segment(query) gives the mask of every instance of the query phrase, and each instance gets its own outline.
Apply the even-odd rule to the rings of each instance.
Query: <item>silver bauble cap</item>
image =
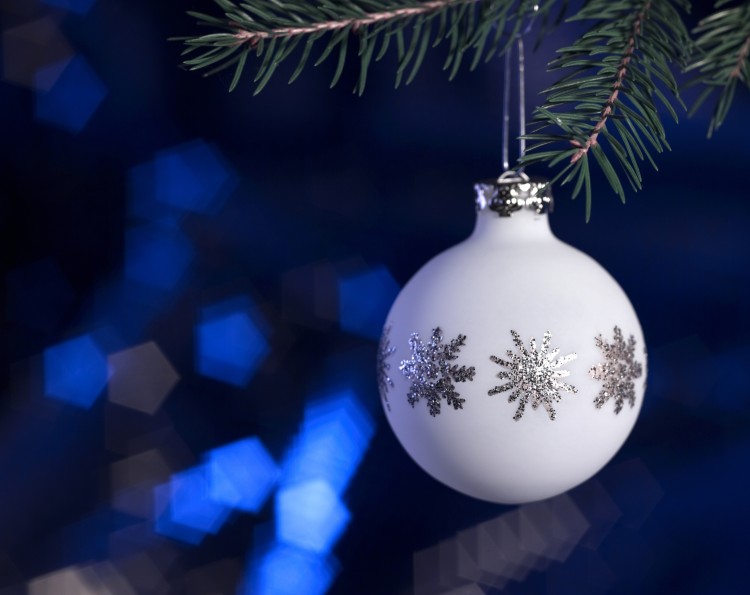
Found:
[[[476,197],[475,199],[477,211],[488,210],[495,212],[501,217],[510,217],[513,213],[523,209],[529,209],[541,214],[553,211],[553,201],[550,181],[541,177],[530,177],[523,173],[513,172],[506,172],[497,179],[481,181],[475,184]]]

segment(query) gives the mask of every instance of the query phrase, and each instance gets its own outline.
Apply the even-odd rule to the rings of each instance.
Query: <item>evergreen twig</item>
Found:
[[[688,67],[688,71],[697,71],[697,75],[686,86],[691,87],[699,84],[705,87],[691,107],[690,114],[694,114],[704,102],[718,90],[719,94],[715,104],[708,131],[709,138],[719,128],[724,121],[732,104],[738,82],[743,82],[750,88],[750,0],[729,8],[725,8],[731,1],[721,0],[715,4],[716,11],[700,22],[693,32],[697,36],[695,56]]]
[[[184,64],[192,70],[203,70],[209,75],[233,66],[236,70],[229,89],[236,87],[246,66],[248,56],[253,52],[261,61],[255,79],[255,94],[262,90],[281,64],[302,45],[298,64],[289,81],[295,81],[308,62],[314,46],[319,43],[325,47],[314,65],[318,65],[334,55],[337,63],[331,86],[339,81],[347,56],[350,38],[357,37],[360,74],[354,91],[360,94],[364,91],[370,63],[384,58],[389,48],[395,47],[398,57],[396,84],[411,82],[418,71],[428,50],[444,43],[449,46],[444,66],[453,79],[467,54],[471,54],[470,69],[504,51],[519,32],[526,15],[541,16],[548,25],[551,21],[548,11],[559,2],[552,0],[430,0],[423,2],[416,0],[255,0],[242,2],[234,0],[214,0],[224,13],[224,18],[193,12],[189,13],[201,23],[219,31],[199,36],[178,38],[186,44]]]
[[[571,46],[558,50],[559,56],[549,65],[551,69],[568,72],[545,92],[546,102],[535,110],[527,139],[533,143],[521,161],[522,165],[545,163],[551,167],[565,163],[552,182],[562,179],[562,184],[573,182],[573,198],[583,189],[586,197],[586,219],[591,217],[591,184],[590,163],[592,155],[615,192],[624,203],[625,191],[615,166],[619,166],[633,190],[641,189],[642,179],[639,163],[646,159],[656,168],[651,151],[661,152],[669,148],[657,103],[663,105],[676,121],[676,112],[660,86],[666,87],[679,103],[678,88],[670,67],[672,61],[684,62],[691,38],[676,7],[690,8],[684,0],[589,0],[578,14],[569,20],[596,20],[595,24]]]

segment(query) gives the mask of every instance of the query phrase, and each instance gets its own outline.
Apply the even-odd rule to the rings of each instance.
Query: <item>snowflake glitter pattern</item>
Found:
[[[603,381],[603,386],[594,402],[597,408],[601,408],[609,399],[614,399],[614,413],[618,415],[623,408],[626,399],[629,403],[631,408],[635,406],[635,387],[634,380],[641,377],[643,373],[643,365],[635,359],[635,350],[636,342],[635,337],[631,334],[626,344],[620,327],[614,326],[614,341],[610,344],[604,340],[601,334],[595,338],[596,345],[602,352],[605,360],[590,368],[589,373],[595,380]]]
[[[390,363],[386,361],[397,349],[390,345],[390,336],[391,326],[387,325],[384,329],[380,339],[377,355],[377,380],[381,396],[389,412],[391,408],[386,394],[395,386],[390,376]]]
[[[505,384],[497,386],[488,392],[489,396],[508,391],[513,391],[508,398],[508,403],[520,401],[513,419],[517,421],[523,416],[526,406],[530,401],[533,409],[541,405],[545,408],[551,421],[556,418],[556,412],[552,404],[561,401],[561,390],[568,392],[577,393],[577,388],[558,379],[570,376],[570,371],[559,368],[578,357],[576,353],[569,354],[558,359],[559,348],[549,351],[551,336],[549,331],[545,332],[541,349],[537,350],[536,340],[532,338],[529,343],[529,350],[525,348],[517,332],[511,330],[513,341],[520,353],[506,352],[511,361],[506,361],[494,356],[490,356],[491,361],[508,369],[497,373],[497,378],[509,380]]]
[[[448,344],[443,344],[443,334],[438,326],[433,331],[429,342],[425,344],[420,339],[418,333],[412,333],[409,342],[412,358],[401,362],[399,369],[412,384],[406,397],[413,408],[420,399],[425,399],[430,413],[433,417],[441,412],[441,403],[443,399],[456,410],[462,409],[465,401],[455,389],[454,382],[474,381],[475,367],[460,366],[450,363],[458,358],[458,353],[465,344],[466,336],[460,334]]]

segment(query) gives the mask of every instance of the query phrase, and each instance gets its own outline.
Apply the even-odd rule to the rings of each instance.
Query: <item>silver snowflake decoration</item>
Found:
[[[634,380],[641,377],[643,373],[643,365],[635,359],[636,340],[632,334],[626,344],[620,327],[614,326],[614,342],[609,343],[600,335],[595,338],[596,345],[603,353],[604,361],[595,365],[589,370],[589,374],[595,379],[603,382],[603,386],[594,402],[597,408],[601,408],[609,399],[614,399],[614,411],[618,415],[627,399],[632,409],[635,404],[635,389]]]
[[[457,410],[462,408],[465,401],[455,389],[454,383],[474,380],[475,367],[459,366],[453,363],[458,357],[459,350],[465,345],[466,336],[460,334],[447,344],[443,344],[443,334],[439,327],[434,329],[429,342],[425,344],[420,339],[418,333],[412,333],[409,342],[412,358],[401,362],[399,369],[411,383],[407,398],[412,407],[421,399],[425,399],[431,416],[435,416],[441,412],[441,403],[443,399]]]
[[[510,331],[519,353],[508,350],[507,355],[511,360],[506,361],[494,356],[490,357],[491,361],[507,368],[497,374],[498,378],[508,380],[505,384],[497,386],[488,392],[489,396],[508,391],[513,391],[508,398],[508,402],[520,401],[514,417],[516,421],[522,417],[529,402],[535,410],[541,405],[545,408],[551,421],[555,419],[556,412],[552,405],[562,399],[560,391],[577,393],[577,389],[571,385],[560,381],[560,379],[569,376],[571,372],[560,368],[578,356],[574,353],[558,358],[559,348],[549,351],[551,336],[549,331],[545,332],[541,349],[537,349],[536,339],[532,338],[529,342],[529,349],[525,348],[517,331]]]
[[[387,394],[394,385],[393,381],[390,376],[390,364],[387,360],[397,349],[391,346],[389,337],[391,329],[391,325],[387,325],[384,329],[380,339],[377,355],[377,380],[381,396],[389,412],[390,410],[390,405],[388,402]]]

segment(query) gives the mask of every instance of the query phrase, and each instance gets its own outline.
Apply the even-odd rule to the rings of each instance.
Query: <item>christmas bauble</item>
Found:
[[[550,230],[547,212],[552,200],[545,181],[523,176],[477,184],[477,220],[470,238],[430,260],[404,287],[388,314],[378,353],[378,381],[387,418],[400,443],[419,466],[441,482],[472,497],[500,503],[518,503],[539,500],[562,493],[591,477],[613,457],[631,432],[641,407],[646,377],[646,353],[640,323],[625,293],[607,271],[590,257],[556,238]]]

